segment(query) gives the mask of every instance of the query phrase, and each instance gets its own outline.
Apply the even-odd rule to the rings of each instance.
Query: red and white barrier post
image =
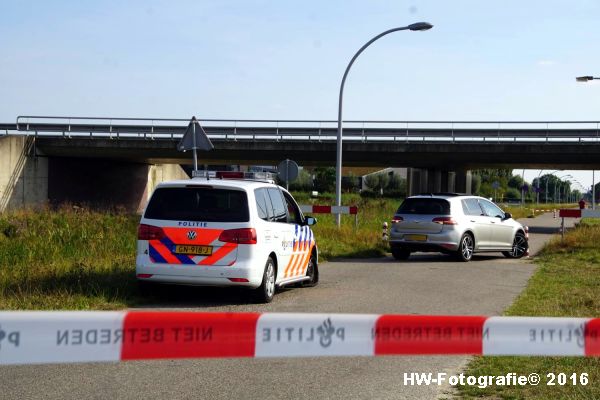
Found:
[[[354,215],[355,219],[355,227],[359,226],[358,225],[358,206],[340,206],[318,205],[300,205],[299,207],[303,213],[322,214],[345,214]]]

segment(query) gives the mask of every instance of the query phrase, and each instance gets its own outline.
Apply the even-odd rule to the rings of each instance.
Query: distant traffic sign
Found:
[[[214,147],[212,143],[199,123],[193,116],[187,128],[187,129],[178,145],[178,150],[180,151],[195,150],[193,149],[208,151],[213,149]]]
[[[286,187],[289,182],[295,180],[298,176],[299,171],[298,164],[292,160],[286,159],[281,162],[277,167],[278,175],[280,179],[286,182]]]
[[[181,140],[177,146],[178,150],[181,151],[193,150],[194,169],[194,173],[198,172],[197,150],[209,151],[213,149],[214,147],[203,128],[200,125],[195,116],[193,116]]]

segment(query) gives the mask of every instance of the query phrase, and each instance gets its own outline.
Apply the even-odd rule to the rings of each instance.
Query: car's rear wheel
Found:
[[[311,279],[301,282],[301,286],[306,287],[313,287],[317,285],[319,280],[319,273],[314,252],[310,257],[307,269],[306,276]]]
[[[505,251],[501,253],[506,257],[516,259],[521,258],[527,253],[528,247],[528,243],[527,239],[523,233],[519,232],[515,234],[513,242],[512,251]]]
[[[137,280],[137,286],[138,292],[141,296],[145,297],[154,294],[156,286],[157,285],[150,282],[139,280]]]
[[[397,260],[405,260],[409,258],[411,253],[410,251],[400,248],[396,247],[392,247],[391,250],[393,257]]]
[[[270,257],[268,257],[264,270],[262,282],[260,286],[255,290],[255,295],[257,302],[264,303],[270,303],[273,299],[275,292],[275,265],[273,259]]]
[[[474,249],[474,239],[472,235],[466,232],[461,238],[458,250],[456,254],[457,257],[460,261],[467,262],[471,260],[473,255]]]

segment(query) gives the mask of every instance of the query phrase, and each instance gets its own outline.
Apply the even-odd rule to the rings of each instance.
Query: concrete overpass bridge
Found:
[[[470,169],[486,168],[595,169],[600,163],[600,121],[344,121],[343,166],[409,167],[409,187],[411,192],[452,190],[470,192]],[[68,192],[73,183],[86,186],[85,176],[96,176],[96,181],[123,182],[143,181],[150,165],[161,165],[160,171],[168,169],[167,165],[191,163],[191,155],[176,151],[176,144],[187,127],[188,119],[102,118],[78,117],[46,117],[22,116],[14,124],[0,124],[0,134],[5,136],[4,140],[21,141],[26,152],[25,160],[46,164],[49,198],[56,197],[56,192]],[[227,120],[205,119],[200,121],[215,146],[214,151],[199,154],[202,164],[245,164],[274,165],[287,157],[307,166],[335,165],[337,121],[301,120]],[[53,181],[71,183],[59,185]],[[98,191],[90,187],[88,193]],[[77,196],[70,195],[74,200],[79,201]],[[122,189],[127,190],[125,182]]]

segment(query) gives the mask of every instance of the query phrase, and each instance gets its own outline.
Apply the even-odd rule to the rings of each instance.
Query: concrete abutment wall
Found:
[[[16,209],[42,205],[46,204],[48,196],[48,162],[47,158],[32,157],[34,150],[34,138],[25,136],[8,136],[0,138],[0,212],[9,209]]]
[[[95,208],[122,208],[130,212],[140,212],[145,206],[150,195],[158,183],[170,180],[189,178],[184,170],[177,164],[166,164],[150,165],[142,163],[91,158],[53,157],[34,156],[34,137],[24,137],[10,136],[0,138],[0,211],[44,206],[48,204],[55,205],[66,203]]]

